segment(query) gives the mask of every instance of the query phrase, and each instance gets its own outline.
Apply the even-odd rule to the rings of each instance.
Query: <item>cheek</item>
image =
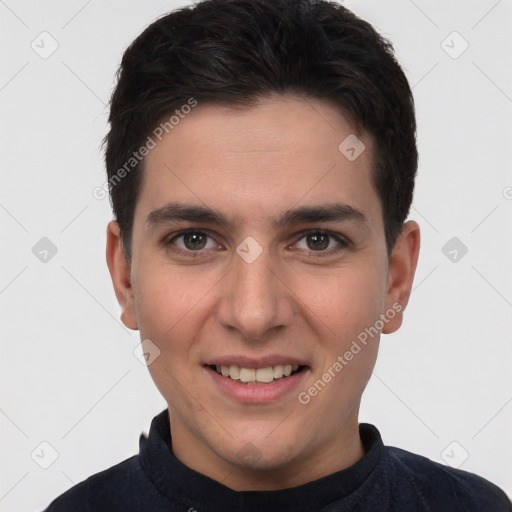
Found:
[[[208,291],[215,288],[215,280],[203,275],[182,272],[178,269],[164,265],[158,265],[145,263],[145,272],[138,276],[135,294],[138,322],[141,340],[150,339],[159,349],[159,355],[148,367],[152,379],[166,401],[173,404],[177,410],[195,411],[199,406],[197,401],[190,397],[199,396],[200,384],[194,377],[198,369],[197,365],[199,358],[196,354],[198,347],[197,341],[201,332],[210,318],[211,302]]]
[[[326,424],[338,425],[342,415],[347,415],[353,412],[371,376],[377,357],[379,342],[379,334],[369,335],[367,330],[374,326],[380,315],[384,299],[381,273],[366,266],[364,270],[352,267],[332,274],[329,279],[322,280],[322,286],[316,286],[316,293],[303,294],[304,300],[303,313],[321,348],[317,353],[317,365],[308,388],[303,390],[302,399],[309,400],[311,405],[310,414],[314,417],[321,415]]]
[[[339,410],[340,403],[351,404],[363,391],[371,375],[377,357],[379,342],[379,334],[371,330],[379,318],[385,299],[385,274],[379,265],[356,265],[333,271],[329,278],[315,279],[313,292],[311,286],[300,291],[304,301],[303,314],[307,319],[310,328],[314,331],[320,347],[314,378],[327,382],[322,402],[328,404],[325,410],[331,409],[332,414]],[[323,384],[319,381],[318,385],[321,389]]]
[[[197,320],[203,316],[208,300],[208,291],[215,287],[215,281],[214,276],[199,271],[195,272],[185,271],[177,267],[172,267],[164,263],[141,261],[140,268],[145,270],[138,274],[135,296],[139,327],[142,337],[152,337],[167,345],[161,349],[169,349],[176,345],[181,345],[196,332],[200,329],[201,323]]]
[[[374,324],[378,318],[385,300],[385,277],[376,266],[364,265],[366,266],[353,266],[334,270],[330,273],[317,278],[303,279],[301,283],[297,283],[297,294],[304,305],[304,314],[308,315],[317,328],[330,334],[329,339],[333,338],[342,342],[353,336],[357,336],[364,329]]]

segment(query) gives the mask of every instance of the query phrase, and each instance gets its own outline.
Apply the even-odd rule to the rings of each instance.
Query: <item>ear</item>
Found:
[[[394,310],[396,314],[386,323],[382,331],[385,335],[394,332],[400,328],[403,318],[403,313],[408,303],[410,295],[418,259],[420,246],[420,230],[418,224],[413,221],[409,221],[404,224],[402,233],[398,239],[392,252],[389,264],[388,275],[388,284],[386,300],[386,311]]]
[[[131,272],[130,265],[123,249],[119,225],[116,221],[110,221],[107,227],[107,235],[106,254],[107,264],[109,269],[117,299],[121,307],[121,320],[125,326],[136,331],[138,328],[134,305],[133,290],[131,280]]]

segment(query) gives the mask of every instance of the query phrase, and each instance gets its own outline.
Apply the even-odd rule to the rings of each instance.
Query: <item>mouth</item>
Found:
[[[240,403],[264,404],[276,403],[292,393],[297,392],[305,386],[305,381],[312,370],[305,360],[290,356],[275,354],[269,354],[255,358],[240,354],[236,355],[232,354],[204,361],[202,366],[209,378],[206,393],[212,393],[212,398],[222,396]]]
[[[205,366],[225,378],[238,384],[255,385],[267,385],[282,381],[299,373],[303,372],[308,369],[308,365],[299,365],[298,364],[279,364],[271,366],[267,366],[258,368],[251,368],[240,366],[234,364],[228,365],[219,365],[209,364]]]

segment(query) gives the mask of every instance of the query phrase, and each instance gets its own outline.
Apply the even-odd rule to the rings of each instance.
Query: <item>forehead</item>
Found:
[[[367,135],[355,132],[354,127],[338,108],[326,101],[286,96],[273,96],[244,108],[214,104],[199,104],[167,132],[146,157],[137,210],[146,213],[171,201],[201,204],[223,211],[227,216],[240,216],[245,211],[262,218],[300,203],[304,205],[341,202],[363,211],[369,218],[380,215],[380,204],[371,181],[373,143]]]

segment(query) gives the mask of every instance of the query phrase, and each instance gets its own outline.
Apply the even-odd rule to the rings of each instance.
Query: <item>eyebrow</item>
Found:
[[[146,222],[149,227],[157,226],[163,224],[174,221],[182,221],[205,222],[221,226],[229,226],[230,224],[227,218],[219,211],[205,206],[181,204],[182,203],[169,203],[151,212],[148,216]]]
[[[353,221],[367,224],[368,220],[363,212],[349,205],[341,203],[336,203],[318,206],[308,206],[288,209],[272,222],[273,227],[282,227],[296,224],[341,221]],[[151,228],[175,221],[187,221],[208,223],[224,227],[229,227],[233,225],[224,214],[219,211],[209,207],[200,205],[191,205],[179,203],[169,203],[149,213],[146,223]]]
[[[292,209],[285,211],[274,223],[274,227],[282,227],[289,224],[311,223],[339,221],[355,221],[359,223],[369,223],[363,212],[349,205],[340,203],[317,206],[309,206]]]

